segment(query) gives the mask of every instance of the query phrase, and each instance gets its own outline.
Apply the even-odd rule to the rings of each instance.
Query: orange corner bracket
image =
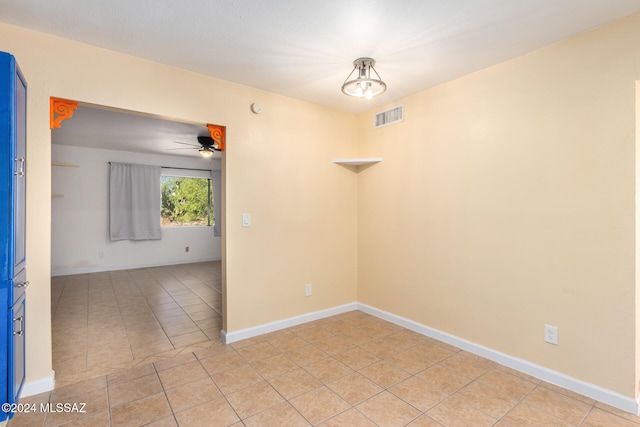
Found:
[[[225,151],[226,127],[224,126],[209,124],[206,125],[210,133],[211,138],[216,142],[220,151]]]
[[[78,101],[72,101],[58,98],[50,97],[50,129],[59,128],[62,121],[71,117],[72,117],[74,111],[78,105]]]

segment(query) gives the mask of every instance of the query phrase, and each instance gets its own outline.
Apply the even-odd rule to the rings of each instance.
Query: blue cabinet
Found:
[[[26,82],[13,56],[0,51],[0,403],[13,403],[17,402],[25,377],[25,334],[26,274],[25,232],[26,184]],[[12,416],[0,410],[0,421]]]

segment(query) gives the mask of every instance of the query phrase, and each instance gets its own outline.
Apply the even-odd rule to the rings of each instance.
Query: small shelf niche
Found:
[[[358,166],[369,165],[377,163],[382,161],[382,158],[378,157],[373,157],[369,158],[342,158],[334,159],[333,162],[337,164],[348,166]]]

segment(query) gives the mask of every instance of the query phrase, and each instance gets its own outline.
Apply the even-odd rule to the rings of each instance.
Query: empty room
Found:
[[[10,426],[285,426],[639,426],[640,366],[637,187],[640,180],[637,145],[640,102],[640,0],[478,1],[210,1],[168,2],[0,0],[0,174],[9,185],[0,192],[1,292],[8,313],[1,317],[0,374],[1,421]]]

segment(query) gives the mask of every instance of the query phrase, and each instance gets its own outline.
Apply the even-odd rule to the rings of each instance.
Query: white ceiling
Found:
[[[465,75],[640,11],[640,0],[241,0],[55,0],[0,0],[0,21],[117,51],[349,112],[360,112],[386,104],[452,79]],[[369,101],[346,97],[340,91],[341,85],[351,70],[353,59],[367,55],[377,60],[376,69],[388,86],[387,92]]]

